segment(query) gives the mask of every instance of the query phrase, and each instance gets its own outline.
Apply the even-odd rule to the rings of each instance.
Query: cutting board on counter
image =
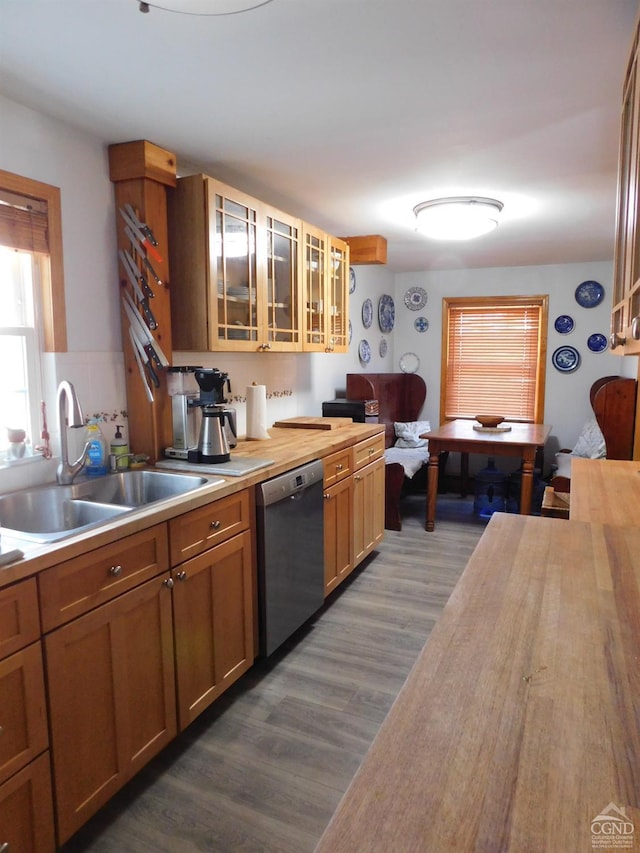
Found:
[[[275,427],[294,428],[317,429],[330,430],[351,425],[353,422],[352,418],[328,417],[311,417],[299,416],[277,421],[272,425]]]

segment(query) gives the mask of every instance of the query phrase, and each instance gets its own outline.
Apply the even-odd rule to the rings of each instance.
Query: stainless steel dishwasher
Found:
[[[264,657],[272,654],[285,640],[324,604],[323,463],[317,460],[266,481],[257,487],[258,576],[259,580],[260,652]]]

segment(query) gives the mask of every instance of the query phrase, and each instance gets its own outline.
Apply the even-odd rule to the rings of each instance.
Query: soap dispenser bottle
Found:
[[[87,428],[87,435],[86,435],[88,447],[85,465],[85,471],[88,476],[98,476],[105,475],[108,471],[108,455],[107,444],[98,424],[98,419],[90,419]]]
[[[116,429],[114,438],[111,442],[110,447],[110,453],[116,457],[115,462],[115,467],[116,471],[121,471],[127,469],[129,464],[129,450],[127,442],[123,437],[121,431],[124,426],[116,424]]]

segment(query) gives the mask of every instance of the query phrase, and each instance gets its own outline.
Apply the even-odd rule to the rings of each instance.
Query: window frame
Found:
[[[522,418],[522,422],[544,423],[547,349],[548,315],[548,294],[529,296],[442,297],[442,341],[440,395],[440,422],[444,423],[458,418],[446,417],[447,384],[449,343],[449,321],[450,307],[461,308],[467,307],[471,310],[480,308],[487,310],[494,308],[498,311],[507,307],[523,307],[527,305],[535,305],[540,312],[539,329],[539,339],[536,369],[536,389],[533,418],[532,422]],[[490,345],[499,345],[499,342],[492,341]]]
[[[42,182],[2,170],[0,170],[0,188],[47,203],[47,219],[49,250],[49,264],[40,264],[40,309],[39,314],[42,325],[42,352],[67,352],[67,338],[64,281],[62,231],[61,193],[59,188]]]

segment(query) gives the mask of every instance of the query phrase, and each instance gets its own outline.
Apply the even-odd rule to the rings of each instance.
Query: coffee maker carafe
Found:
[[[235,410],[226,405],[225,387],[230,390],[228,375],[215,368],[202,368],[195,371],[195,378],[200,388],[200,396],[198,404],[202,409],[202,417],[197,452],[197,461],[204,463],[222,463],[230,460],[230,448],[237,445],[237,435]]]
[[[195,371],[201,368],[194,366],[182,366],[178,367],[169,367],[167,371],[167,387],[171,401],[173,446],[165,448],[165,455],[170,458],[188,459],[190,454],[197,453],[201,411],[197,404],[199,399],[199,388],[195,379]]]

